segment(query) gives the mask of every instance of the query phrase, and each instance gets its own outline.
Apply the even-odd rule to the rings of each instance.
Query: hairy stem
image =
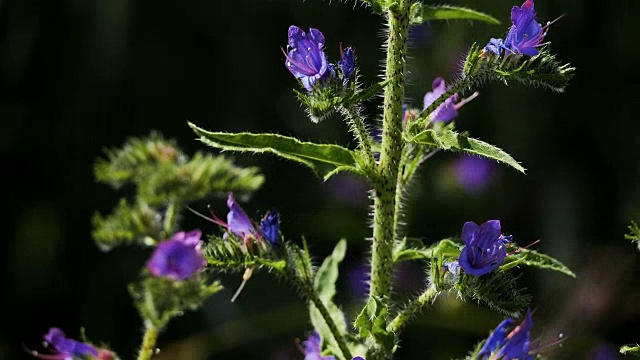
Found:
[[[367,163],[370,165],[376,164],[375,163],[371,147],[370,138],[368,133],[363,119],[360,113],[356,107],[352,106],[341,107],[346,118],[351,131],[354,133],[357,140],[360,148],[366,156]]]
[[[382,148],[380,157],[379,172],[379,178],[374,183],[374,206],[371,285],[370,298],[376,297],[385,298],[389,296],[391,286],[395,212],[396,208],[396,191],[400,160],[403,147],[402,138],[402,123],[405,75],[405,68],[409,19],[409,1],[399,1],[399,4],[393,6],[388,12],[389,32],[387,44],[387,53],[385,79],[391,80],[385,89],[383,116]]]
[[[158,334],[158,329],[148,321],[145,325],[146,328],[145,331],[142,344],[138,355],[137,360],[150,360],[155,352],[155,345],[157,340]]]
[[[391,321],[387,327],[387,330],[391,332],[397,333],[407,322],[409,320],[419,313],[423,306],[429,302],[433,301],[439,292],[434,285],[429,287],[429,288],[414,301],[413,301],[406,307]]]
[[[342,353],[344,358],[348,360],[353,359],[345,339],[340,332],[324,304],[321,299],[317,296],[316,292],[311,289],[307,289],[308,296],[311,301],[319,311],[330,330]]]

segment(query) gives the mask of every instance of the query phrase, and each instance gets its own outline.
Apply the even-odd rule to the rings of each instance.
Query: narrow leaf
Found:
[[[426,5],[416,6],[417,2],[412,8],[412,16],[411,20],[412,24],[418,24],[432,20],[468,20],[481,21],[495,25],[500,24],[500,21],[489,15],[478,11],[467,8],[448,5]]]
[[[485,142],[472,138],[466,136],[447,129],[443,129],[438,132],[432,129],[427,129],[417,135],[408,141],[422,145],[435,146],[447,150],[464,152],[468,154],[484,157],[502,162],[510,166],[523,173],[526,171],[520,164],[507,153],[501,149]]]
[[[314,283],[314,289],[320,299],[325,306],[331,318],[337,327],[339,332],[343,334],[346,333],[346,319],[344,314],[337,305],[332,301],[336,290],[335,286],[339,272],[338,268],[340,263],[344,258],[346,251],[346,240],[342,239],[337,244],[332,254],[325,259],[323,263],[319,268]],[[321,337],[322,343],[322,349],[326,348],[331,349],[334,354],[341,354],[338,343],[335,340],[329,328],[317,307],[310,303],[310,315],[312,324]]]
[[[384,88],[391,80],[386,80],[374,84],[367,88],[354,94],[351,98],[344,100],[349,105],[356,104],[363,101],[367,100],[371,98],[384,89]]]
[[[449,257],[457,257],[460,253],[460,245],[449,239],[444,239],[439,242],[428,247],[426,247],[415,242],[409,243],[403,248],[396,249],[394,253],[394,262],[399,262],[415,260],[430,260],[430,259],[442,256]]]
[[[548,255],[531,250],[520,248],[518,253],[508,256],[503,264],[500,268],[502,271],[518,265],[525,265],[559,272],[575,278],[576,276],[566,265]]]
[[[200,136],[200,141],[210,146],[224,150],[246,152],[261,153],[270,152],[286,159],[301,163],[307,166],[317,175],[325,179],[340,171],[360,172],[357,162],[357,153],[348,149],[334,144],[319,144],[301,141],[296,138],[275,134],[230,133],[220,132],[210,132],[202,129],[189,122],[190,127]]]

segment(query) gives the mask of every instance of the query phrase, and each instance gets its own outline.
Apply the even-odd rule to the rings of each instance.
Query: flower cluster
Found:
[[[505,39],[506,40],[492,38],[485,48],[485,52],[490,52],[500,56],[503,51],[507,54],[521,54],[529,56],[536,56],[539,52],[537,48],[543,45],[542,41],[546,35],[548,26],[542,27],[542,25],[536,21],[536,14],[533,0],[526,0],[521,7],[515,6],[512,8],[511,17],[512,25]]]
[[[307,34],[300,28],[294,25],[290,25],[288,32],[288,46],[286,55],[285,66],[294,76],[301,81],[306,90],[311,91],[314,85],[319,82],[325,82],[332,78],[336,78],[336,66],[328,62],[328,58],[324,51],[325,39],[323,34],[318,30],[314,28],[310,28]],[[340,76],[345,86],[354,75],[355,71],[355,56],[353,50],[349,47],[343,50],[341,46],[340,51],[341,58],[337,63],[341,73]]]
[[[206,261],[201,252],[201,231],[196,229],[188,232],[177,232],[171,239],[161,242],[156,248],[147,264],[147,268],[152,275],[158,277],[165,277],[177,281],[186,280],[196,273],[202,270],[206,265]]]
[[[461,251],[458,261],[458,265],[462,268],[465,273],[476,276],[480,276],[489,273],[498,267],[507,255],[506,250],[506,246],[511,240],[511,236],[503,236],[501,230],[500,220],[491,220],[484,223],[480,226],[473,222],[466,222],[463,226],[461,237],[466,246]]]
[[[48,333],[44,335],[44,339],[47,346],[50,346],[53,353],[49,354],[40,354],[35,351],[31,353],[37,358],[49,360],[71,360],[79,358],[87,359],[108,360],[114,360],[114,354],[110,351],[98,348],[86,343],[67,338],[64,332],[58,328],[54,327],[49,329]]]

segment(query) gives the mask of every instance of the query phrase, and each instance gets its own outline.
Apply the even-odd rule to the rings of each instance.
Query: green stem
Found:
[[[158,334],[158,329],[153,325],[149,322],[147,322],[142,344],[138,355],[137,360],[150,360],[155,352],[155,345],[157,340]]]
[[[350,360],[352,359],[352,355],[348,346],[345,339],[340,332],[324,304],[321,300],[317,295],[316,292],[311,289],[307,289],[308,296],[320,313],[329,328],[345,359]]]
[[[431,286],[413,302],[412,302],[406,307],[391,321],[387,327],[387,330],[391,332],[396,333],[406,324],[406,322],[418,314],[425,304],[433,301],[439,292],[434,286]]]
[[[417,119],[412,121],[411,125],[415,131],[411,131],[410,133],[418,132],[424,130],[430,114],[434,111],[443,103],[450,97],[456,93],[460,92],[466,88],[471,86],[474,80],[470,77],[466,77],[456,82],[444,93],[437,98],[434,102],[421,112]],[[414,129],[417,125],[418,129]]]
[[[385,87],[383,118],[383,135],[379,169],[379,178],[374,183],[374,206],[371,285],[370,298],[387,298],[390,293],[392,273],[392,261],[394,234],[394,223],[396,207],[396,191],[400,160],[403,147],[402,132],[402,126],[405,74],[405,68],[409,19],[409,1],[402,0],[388,11],[389,31],[385,80],[391,79],[390,83]]]
[[[356,138],[359,143],[359,146],[365,155],[368,164],[371,165],[376,164],[374,159],[370,141],[371,141],[362,117],[356,107],[350,105],[350,106],[341,107],[346,118],[351,131],[355,134]]]
[[[175,214],[176,216],[175,209],[176,207],[174,202],[172,200],[167,206],[165,213],[164,219],[163,226],[165,232],[165,236],[168,238],[171,237],[174,228]]]

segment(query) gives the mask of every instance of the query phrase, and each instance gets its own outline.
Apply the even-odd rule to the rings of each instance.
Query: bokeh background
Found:
[[[282,52],[289,24],[322,29],[327,40],[327,54],[337,61],[339,42],[355,48],[363,83],[375,82],[381,72],[384,21],[353,1],[245,0],[136,1],[128,0],[0,0],[0,160],[3,166],[3,239],[0,251],[1,288],[0,359],[29,359],[25,349],[41,349],[41,337],[51,325],[60,327],[75,338],[83,326],[90,339],[108,344],[125,359],[133,359],[143,331],[126,289],[149,254],[140,248],[122,248],[106,254],[99,251],[90,238],[90,218],[95,211],[107,213],[123,194],[93,181],[92,164],[105,148],[119,146],[130,136],[145,136],[154,128],[173,138],[189,153],[207,149],[196,141],[186,124],[188,120],[211,130],[276,132],[311,140],[355,146],[338,117],[313,125],[293,96],[294,79],[285,68]],[[638,111],[640,3],[617,1],[539,1],[535,4],[542,22],[566,15],[551,27],[548,37],[559,58],[577,67],[577,74],[564,95],[515,85],[485,84],[479,97],[462,109],[456,124],[475,136],[503,147],[528,168],[527,176],[493,163],[483,166],[480,185],[457,171],[458,155],[440,153],[421,170],[406,211],[407,233],[428,243],[459,234],[463,222],[501,219],[505,234],[512,234],[521,245],[541,239],[534,247],[563,261],[578,274],[578,278],[528,268],[520,280],[533,294],[532,307],[536,309],[534,335],[551,342],[561,334],[567,339],[550,356],[559,359],[595,359],[623,344],[640,342],[639,252],[623,236],[631,219],[640,220],[640,121]],[[295,344],[310,328],[305,306],[291,289],[262,272],[253,278],[236,304],[228,301],[241,275],[221,277],[228,290],[212,298],[203,310],[177,318],[160,338],[161,359],[303,359]],[[365,183],[343,176],[323,184],[305,168],[268,156],[232,155],[239,165],[259,165],[268,180],[244,207],[253,215],[275,206],[282,212],[282,231],[293,240],[305,235],[318,259],[327,255],[338,238],[349,238],[349,256],[341,268],[338,301],[351,316],[362,304],[363,288],[358,286],[368,248],[368,202]],[[452,1],[492,14],[504,22],[498,26],[463,21],[429,23],[413,30],[407,101],[418,108],[435,75],[453,79],[463,55],[473,41],[483,43],[506,32],[512,0]],[[439,301],[407,328],[397,359],[446,359],[463,356],[502,319],[498,314],[451,297]],[[400,299],[421,289],[424,270],[416,263],[399,268],[397,294]],[[217,232],[213,225],[188,216],[184,226]],[[208,201],[218,213],[225,214],[224,197]],[[366,112],[375,118],[379,98],[367,105]]]

